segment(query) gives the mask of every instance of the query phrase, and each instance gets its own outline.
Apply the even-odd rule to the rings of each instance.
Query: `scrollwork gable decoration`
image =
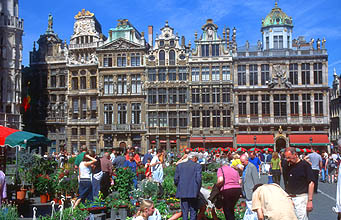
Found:
[[[128,41],[122,38],[120,38],[116,40],[108,43],[104,45],[99,49],[102,50],[123,50],[137,49],[141,49],[145,48],[141,45],[130,41]]]
[[[279,88],[289,88],[289,90],[292,86],[292,85],[288,78],[287,73],[288,72],[286,68],[284,66],[280,65],[274,65],[273,68],[274,72],[271,79],[267,84],[269,88],[275,88],[276,86]]]
[[[215,24],[214,24],[212,19],[207,19],[207,23],[202,26],[203,33],[201,39],[203,41],[209,41],[216,40],[220,40],[220,38],[217,33],[218,26]]]

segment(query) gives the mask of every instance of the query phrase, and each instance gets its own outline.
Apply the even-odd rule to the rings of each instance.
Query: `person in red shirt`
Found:
[[[146,171],[145,170],[145,175],[147,179],[150,179],[152,174],[151,169],[151,165],[150,167],[151,158],[150,160],[148,157],[147,162],[145,165]]]

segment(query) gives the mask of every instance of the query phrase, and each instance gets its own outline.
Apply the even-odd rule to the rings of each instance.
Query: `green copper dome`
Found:
[[[282,26],[284,25],[293,27],[292,20],[292,18],[290,17],[279,8],[276,1],[275,6],[271,11],[266,17],[266,18],[262,20],[262,28],[265,28],[271,26]]]

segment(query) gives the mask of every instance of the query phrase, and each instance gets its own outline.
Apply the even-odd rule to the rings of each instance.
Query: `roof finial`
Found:
[[[275,8],[279,7],[278,6],[278,0],[275,0]]]
[[[335,66],[334,69],[334,75],[337,75]]]

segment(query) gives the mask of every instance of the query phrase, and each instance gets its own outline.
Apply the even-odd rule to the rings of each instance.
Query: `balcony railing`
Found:
[[[13,16],[4,15],[0,15],[0,27],[10,27],[17,28],[23,30],[23,19]]]
[[[4,113],[0,113],[0,125],[7,127],[18,129],[20,129],[20,115],[18,114]]]

